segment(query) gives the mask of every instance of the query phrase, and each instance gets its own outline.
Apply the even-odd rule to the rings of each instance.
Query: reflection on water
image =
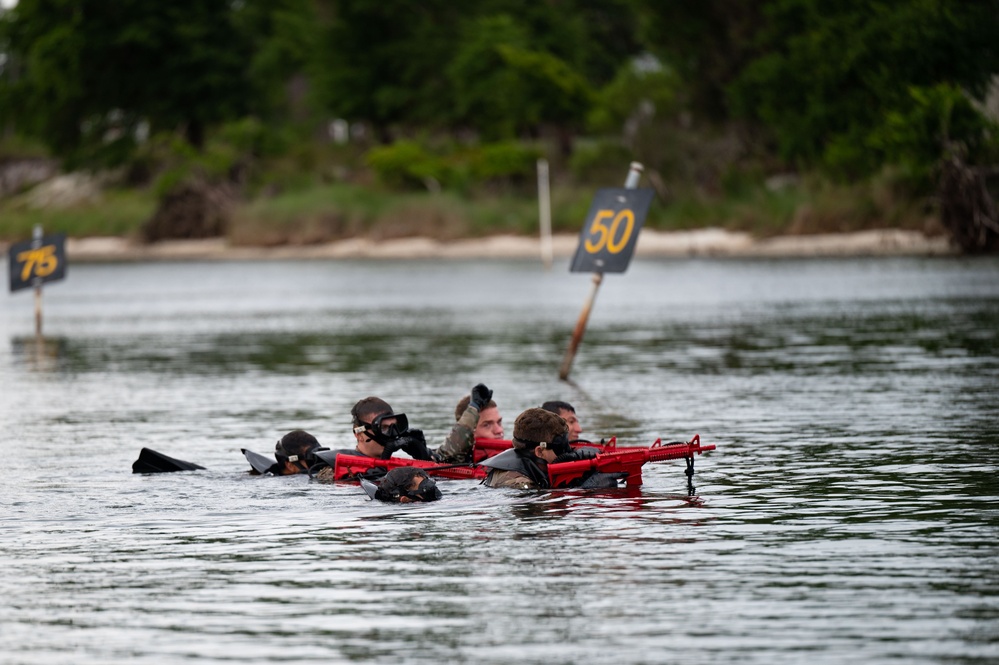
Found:
[[[999,661],[999,510],[999,262],[893,259],[858,261],[643,261],[605,280],[569,383],[557,381],[557,367],[590,284],[586,276],[542,272],[530,262],[75,265],[71,279],[46,290],[46,340],[34,339],[31,303],[13,296],[0,301],[0,411],[7,476],[0,492],[0,661],[13,663],[320,662],[492,663],[981,662]],[[357,486],[247,476],[240,447],[267,452],[286,430],[303,427],[333,447],[349,442],[349,408],[361,396],[379,393],[439,442],[458,398],[480,380],[492,386],[509,430],[518,411],[555,397],[575,404],[588,437],[617,436],[624,445],[700,437],[718,448],[696,460],[698,498],[686,497],[682,460],[645,467],[642,488],[605,492],[524,493],[490,490],[470,481],[441,481],[445,499],[434,504],[401,506],[372,503]],[[142,446],[205,465],[207,471],[145,476],[128,473]]]

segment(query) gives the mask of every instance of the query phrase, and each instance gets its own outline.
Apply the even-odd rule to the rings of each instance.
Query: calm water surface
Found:
[[[591,282],[560,265],[549,275],[532,262],[312,262],[71,265],[68,280],[45,289],[45,345],[35,343],[31,293],[0,296],[0,439],[6,472],[0,495],[0,663],[358,662],[429,663],[999,663],[999,264],[994,258],[777,261],[646,260],[605,279],[569,384],[557,380],[557,369]],[[291,428],[308,429],[333,448],[349,443],[349,406],[369,393],[383,396],[438,442],[448,430],[455,402],[480,380],[494,389],[509,431],[518,412],[552,397],[574,402],[587,434],[635,445],[700,436],[718,449],[697,459],[697,506],[687,503],[682,461],[648,466],[641,489],[600,494],[493,491],[470,481],[441,481],[445,499],[433,505],[395,506],[370,502],[356,485],[318,485],[305,478],[248,478],[240,447],[270,453],[274,441]],[[144,476],[129,471],[142,446],[202,464],[207,471]]]

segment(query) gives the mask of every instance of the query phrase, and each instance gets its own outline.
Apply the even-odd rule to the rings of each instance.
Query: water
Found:
[[[559,265],[547,275],[533,262],[313,262],[72,265],[67,280],[45,289],[45,345],[35,343],[30,292],[0,298],[0,440],[7,472],[0,493],[0,663],[358,662],[441,663],[999,663],[999,262],[993,259],[869,260],[636,261],[627,274],[606,276],[568,384],[557,379],[558,367],[591,282]],[[240,447],[267,453],[286,430],[303,427],[332,447],[349,444],[349,408],[359,397],[378,393],[439,442],[458,398],[481,380],[494,389],[509,432],[517,412],[552,397],[574,403],[587,434],[637,445],[699,436],[718,448],[696,460],[697,506],[686,501],[682,461],[646,466],[641,489],[599,494],[489,490],[470,481],[442,481],[443,501],[406,507],[371,502],[357,486],[310,484],[307,478],[248,478]],[[129,473],[141,446],[205,465],[207,471],[145,476]]]

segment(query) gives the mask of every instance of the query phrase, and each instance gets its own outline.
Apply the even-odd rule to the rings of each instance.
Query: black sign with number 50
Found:
[[[569,272],[625,272],[632,257],[639,233],[654,195],[653,189],[606,188],[598,190],[591,205]]]

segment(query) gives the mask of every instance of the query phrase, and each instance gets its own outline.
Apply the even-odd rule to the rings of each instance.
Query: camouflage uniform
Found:
[[[451,430],[443,445],[431,452],[434,461],[450,464],[472,463],[472,451],[474,444],[474,432],[478,423],[479,411],[475,406],[469,405]]]
[[[541,489],[537,484],[530,480],[527,476],[515,471],[495,469],[491,471],[484,482],[487,487],[495,488],[532,489]]]
[[[335,470],[331,464],[323,467],[311,477],[318,482],[331,484],[335,482],[334,472]],[[362,457],[368,457],[365,455],[355,448],[356,449],[340,449],[333,451],[337,454],[341,454],[354,455]]]

